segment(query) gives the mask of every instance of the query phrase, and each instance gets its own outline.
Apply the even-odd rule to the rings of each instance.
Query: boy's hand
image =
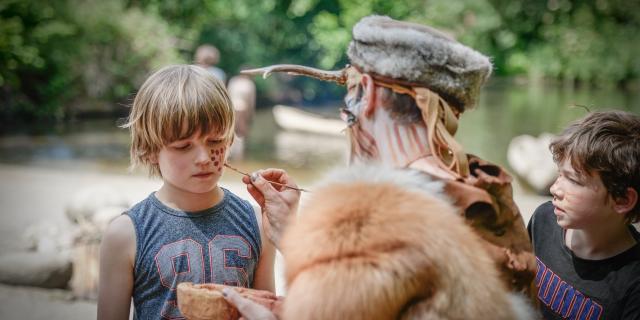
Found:
[[[263,227],[267,235],[277,248],[279,248],[279,241],[288,223],[290,218],[295,216],[300,198],[300,191],[287,188],[281,185],[272,184],[269,182],[275,182],[292,187],[297,187],[294,181],[290,178],[284,170],[278,169],[267,169],[255,172],[249,177],[245,176],[241,179],[247,186],[247,190],[256,201],[262,209]]]

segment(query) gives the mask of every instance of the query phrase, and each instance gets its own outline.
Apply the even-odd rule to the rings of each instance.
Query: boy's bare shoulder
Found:
[[[136,237],[134,225],[130,217],[123,214],[114,219],[108,226],[103,235],[101,246],[101,259],[108,257],[107,261],[110,261],[104,267],[112,267],[119,266],[125,268],[132,268],[135,262],[136,248]]]
[[[107,228],[103,236],[103,241],[111,242],[115,245],[124,245],[128,244],[135,243],[135,231],[133,223],[129,216],[123,214],[113,219]]]

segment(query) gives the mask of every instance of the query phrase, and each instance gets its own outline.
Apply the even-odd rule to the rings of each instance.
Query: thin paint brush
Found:
[[[302,188],[298,188],[294,187],[284,184],[276,182],[271,181],[267,181],[270,183],[274,185],[277,185],[294,190],[296,190],[302,192],[309,192],[311,191]],[[247,173],[241,171],[231,166],[227,163],[224,163],[224,166],[240,174],[248,177],[251,178],[251,175]]]

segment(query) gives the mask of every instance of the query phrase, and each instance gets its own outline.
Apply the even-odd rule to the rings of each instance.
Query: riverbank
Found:
[[[143,175],[129,175],[125,173],[104,173],[90,170],[54,169],[41,167],[10,165],[0,165],[0,212],[2,216],[0,227],[0,254],[15,251],[25,250],[29,243],[24,239],[26,227],[41,224],[47,224],[57,227],[61,230],[67,230],[72,226],[64,214],[65,207],[74,196],[82,190],[98,186],[114,188],[124,195],[129,203],[133,204],[143,199],[161,185],[160,180],[150,179]],[[61,319],[95,319],[96,307],[95,301],[73,300],[69,292],[64,290],[56,290],[0,285],[0,319],[47,319],[52,320]],[[516,185],[514,189],[515,199],[527,222],[535,207],[550,198],[531,195],[526,193]],[[249,195],[237,175],[227,174],[223,180],[222,185],[244,198],[249,199]],[[280,293],[283,280],[279,277],[277,281]]]

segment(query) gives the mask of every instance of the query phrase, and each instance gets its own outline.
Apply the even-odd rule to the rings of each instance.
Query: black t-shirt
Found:
[[[630,230],[638,243],[624,252],[613,257],[601,260],[586,260],[575,256],[564,244],[564,231],[557,223],[552,202],[548,202],[537,208],[528,225],[528,230],[532,240],[537,264],[537,271],[535,280],[542,313],[545,319],[640,319],[640,234],[630,225]]]

